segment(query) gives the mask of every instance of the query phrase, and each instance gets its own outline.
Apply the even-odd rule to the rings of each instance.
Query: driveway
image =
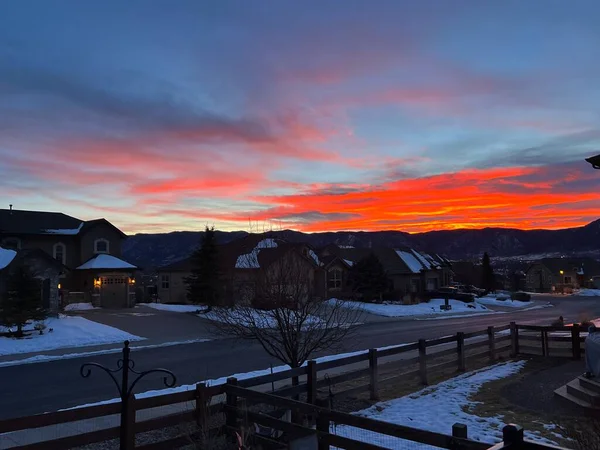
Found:
[[[76,314],[90,320],[114,327],[130,333],[147,339],[143,344],[151,344],[199,339],[216,339],[220,337],[212,328],[209,323],[192,314],[157,310],[139,305],[132,309],[101,309],[77,312]]]

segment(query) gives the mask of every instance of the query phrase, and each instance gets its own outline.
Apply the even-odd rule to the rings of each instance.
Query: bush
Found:
[[[511,300],[518,301],[524,301],[526,302],[531,300],[531,296],[529,293],[523,292],[515,292],[511,293]]]

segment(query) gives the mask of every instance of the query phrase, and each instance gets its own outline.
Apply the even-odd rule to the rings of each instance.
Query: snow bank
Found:
[[[479,417],[463,410],[470,411],[478,404],[468,399],[485,383],[507,377],[519,372],[525,365],[524,361],[499,364],[478,371],[470,372],[404,397],[380,403],[355,414],[365,417],[396,424],[447,434],[451,433],[452,424],[459,422],[467,425],[470,439],[492,444],[502,441],[502,428],[505,424],[502,416],[488,417]],[[332,432],[338,435],[360,440],[362,438],[366,442],[388,448],[396,448],[433,449],[433,447],[385,435],[361,431],[349,426],[337,426]],[[525,431],[526,437],[537,442],[556,445],[556,443],[542,437],[539,433]]]
[[[101,308],[95,307],[90,303],[73,303],[65,306],[64,310],[67,311],[81,311],[99,309]]]
[[[428,302],[412,305],[405,305],[386,302],[380,304],[351,301],[346,301],[343,306],[349,308],[357,308],[372,314],[388,317],[402,317],[440,314],[449,316],[453,313],[465,313],[465,312],[477,314],[486,312],[494,313],[483,305],[475,303],[468,304],[457,300],[449,300],[449,303],[453,308],[449,311],[440,310],[440,306],[445,304],[444,299],[433,299]],[[338,300],[331,299],[327,302],[333,302]]]
[[[126,340],[133,341],[143,340],[144,338],[130,334],[119,329],[98,323],[81,317],[71,316],[60,316],[60,318],[50,318],[45,321],[47,327],[42,336],[35,332],[23,339],[0,337],[0,356],[14,354],[36,352],[61,348],[81,347],[121,342]],[[33,327],[29,325],[28,329]]]
[[[484,297],[476,298],[476,302],[483,305],[494,306],[500,306],[514,308],[522,308],[533,305],[533,302],[529,301],[528,302],[511,300],[509,299],[501,300],[496,297],[492,296],[486,296]]]
[[[172,312],[189,313],[196,313],[206,308],[202,305],[193,305],[173,304],[151,303],[141,303],[138,305],[149,307],[158,310],[168,311]]]
[[[250,325],[255,325],[259,328],[276,328],[278,323],[275,317],[275,313],[267,311],[258,311],[252,308],[236,308],[230,312],[231,319],[241,324]],[[198,316],[213,321],[222,321],[222,318],[217,310],[213,310],[209,312]],[[304,326],[312,326],[320,323],[323,321],[318,317],[309,315],[304,322]],[[292,321],[294,320],[294,312],[285,312],[286,316],[289,316]]]
[[[9,249],[5,249],[1,247],[0,248],[0,270],[3,269],[9,265],[15,257],[16,255],[16,251]]]
[[[600,289],[580,289],[579,291],[574,293],[574,295],[583,296],[593,297],[600,296]]]

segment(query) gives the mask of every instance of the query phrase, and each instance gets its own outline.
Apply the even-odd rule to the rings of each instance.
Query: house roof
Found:
[[[0,270],[1,270],[5,268],[13,261],[16,256],[17,252],[13,250],[7,249],[0,247]]]
[[[123,260],[112,255],[106,254],[97,254],[91,258],[83,264],[76,268],[76,270],[130,270],[137,269],[137,267]]]
[[[581,275],[587,275],[589,276],[600,275],[600,262],[592,258],[583,257],[579,258],[543,258],[536,263],[542,264],[552,272],[552,273],[559,274],[560,270],[567,271],[572,271],[576,268],[576,272],[582,272]]]
[[[124,237],[126,236],[123,232],[104,218],[85,221],[79,219],[59,212],[33,211],[9,209],[0,209],[0,234],[11,234],[18,235],[23,234],[46,235],[77,235],[100,224],[106,224],[112,227],[116,230]]]

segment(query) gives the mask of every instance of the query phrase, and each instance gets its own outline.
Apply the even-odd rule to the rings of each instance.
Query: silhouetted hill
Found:
[[[291,230],[277,231],[272,233],[293,242],[306,242],[317,248],[332,243],[357,247],[400,246],[406,245],[429,252],[443,255],[451,259],[478,259],[486,250],[493,258],[528,257],[532,259],[543,256],[572,255],[600,256],[600,219],[582,227],[559,230],[527,230],[496,228],[488,228],[476,230],[435,231],[415,234],[410,234],[400,231],[303,233]],[[172,232],[163,234],[139,234],[132,236],[124,242],[123,251],[125,258],[145,269],[150,269],[188,257],[200,241],[202,232]],[[227,232],[217,231],[218,242],[225,243],[246,235],[243,231]]]

